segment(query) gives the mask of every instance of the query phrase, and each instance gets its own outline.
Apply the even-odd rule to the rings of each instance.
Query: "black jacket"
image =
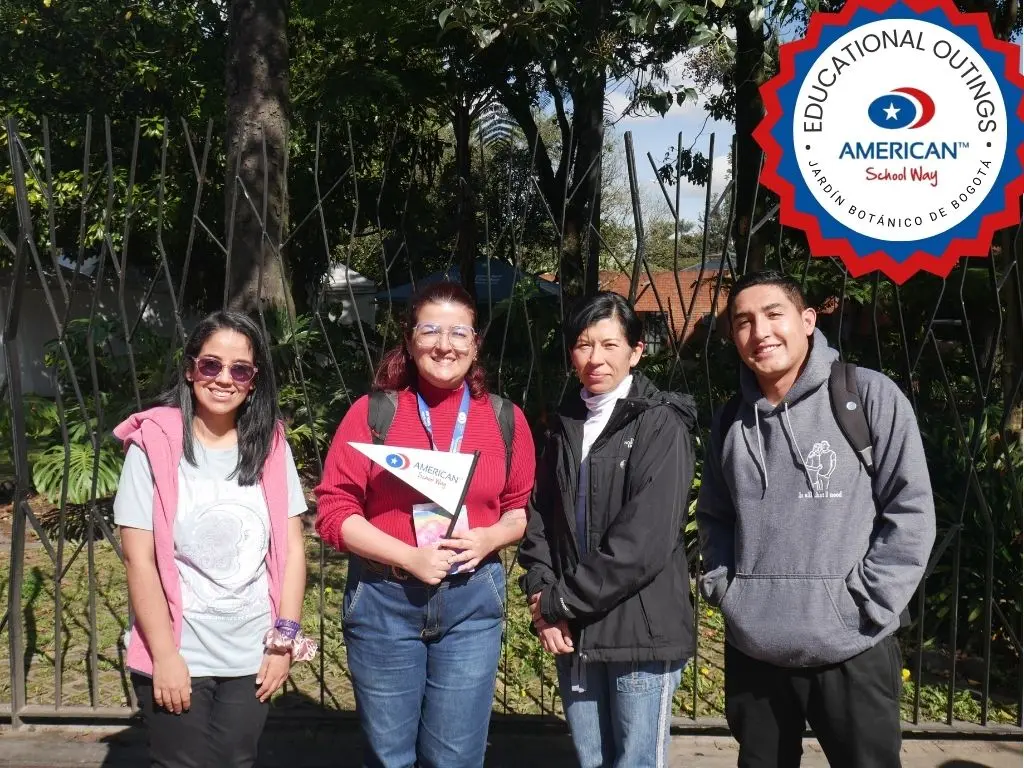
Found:
[[[585,661],[671,661],[689,658],[693,651],[693,625],[689,577],[683,535],[694,465],[691,431],[696,421],[693,398],[658,390],[646,377],[635,371],[630,395],[617,403],[605,428],[594,443],[588,457],[587,555],[580,559],[576,536],[575,509],[586,407],[575,390],[563,402],[539,463],[535,489],[528,508],[529,522],[518,560],[527,572],[520,583],[527,596],[542,592],[541,611],[547,621],[568,620],[575,646]]]

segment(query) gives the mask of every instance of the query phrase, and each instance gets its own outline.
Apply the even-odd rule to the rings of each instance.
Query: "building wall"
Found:
[[[58,315],[56,321],[42,286],[30,276],[28,285],[23,289],[17,335],[15,341],[21,372],[22,393],[52,396],[56,395],[51,375],[44,365],[45,345],[59,336],[59,322],[63,322],[67,308],[56,278],[49,278],[48,287]],[[173,313],[170,298],[165,292],[154,290],[142,320],[153,331],[171,337],[174,331]],[[75,293],[71,298],[69,320],[84,319],[90,316],[94,283],[88,279],[80,279]],[[120,323],[121,314],[117,286],[108,283],[100,291],[96,317],[107,318]],[[125,304],[130,328],[136,322],[145,293],[145,287],[133,286],[125,289]],[[10,288],[0,288],[0,316],[6,316],[10,295]],[[123,353],[123,345],[114,344],[112,349],[98,349],[97,354]],[[0,367],[0,381],[6,376],[5,365]]]

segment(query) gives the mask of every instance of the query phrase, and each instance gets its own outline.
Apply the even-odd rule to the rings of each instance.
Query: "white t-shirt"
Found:
[[[263,656],[263,635],[272,626],[265,559],[269,548],[270,530],[269,510],[260,484],[242,487],[235,479],[227,479],[238,463],[238,448],[211,449],[194,440],[196,467],[182,458],[178,468],[179,495],[173,534],[175,560],[181,585],[183,605],[181,653],[193,677],[210,676],[236,677],[258,673]],[[115,523],[120,526],[152,530],[154,483],[147,455],[134,444],[127,451],[114,504]],[[286,469],[289,518],[308,510],[292,454],[286,444]]]

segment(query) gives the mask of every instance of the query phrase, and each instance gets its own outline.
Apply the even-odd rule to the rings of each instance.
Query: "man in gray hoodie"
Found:
[[[720,413],[714,420],[696,512],[705,573],[700,585],[706,600],[720,607],[726,619],[726,716],[740,749],[739,766],[799,766],[805,721],[811,725],[832,767],[870,768],[900,765],[901,726],[899,710],[902,658],[893,634],[922,577],[935,536],[933,497],[919,431],[911,406],[896,384],[879,372],[856,368],[856,380],[872,437],[874,477],[870,476],[841,430],[832,411],[828,385],[832,363],[839,355],[815,327],[816,316],[796,282],[776,272],[744,275],[733,288],[727,306],[733,340],[741,359],[741,401],[727,424]]]

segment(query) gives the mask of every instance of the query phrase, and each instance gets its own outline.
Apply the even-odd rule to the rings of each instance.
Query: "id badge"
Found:
[[[430,502],[413,505],[412,510],[415,534],[418,547],[428,547],[440,540],[444,539],[451,521],[449,514],[437,504]],[[464,505],[458,518],[453,533],[469,531],[468,510]],[[470,573],[473,569],[463,569],[463,564],[455,564],[447,575],[455,575],[461,573]]]

